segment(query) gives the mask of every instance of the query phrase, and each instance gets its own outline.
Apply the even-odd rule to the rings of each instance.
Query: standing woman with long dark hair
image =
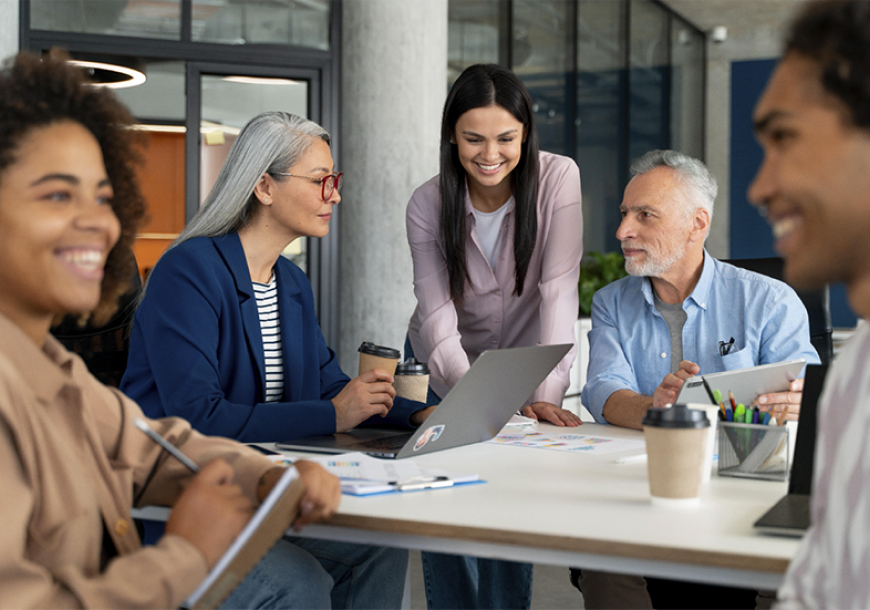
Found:
[[[539,151],[531,99],[525,87],[513,73],[496,65],[474,65],[464,70],[451,89],[444,107],[441,135],[440,174],[417,188],[407,208],[407,232],[414,263],[414,288],[418,303],[409,326],[409,344],[418,360],[427,362],[431,371],[430,398],[434,404],[454,386],[482,351],[541,344],[574,343],[573,324],[577,317],[579,265],[582,254],[582,218],[579,168],[570,158]],[[423,553],[429,608],[508,608],[530,606],[532,565],[431,553]],[[532,395],[522,413],[563,427],[581,424],[576,414],[561,408],[576,350],[575,346]]]

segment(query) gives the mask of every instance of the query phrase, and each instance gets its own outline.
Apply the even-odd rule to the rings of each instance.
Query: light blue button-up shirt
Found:
[[[819,356],[810,341],[808,316],[805,307],[793,289],[783,282],[721,262],[705,253],[703,271],[694,291],[682,304],[688,317],[682,331],[683,359],[696,363],[704,374],[802,358],[809,363],[819,363]],[[613,392],[624,388],[650,397],[671,369],[671,341],[668,325],[655,306],[650,278],[631,276],[608,285],[594,295],[592,309],[592,329],[589,334],[590,360],[586,384],[580,399],[598,423],[606,423],[603,414],[604,404]],[[719,341],[729,342],[733,336],[734,344],[727,356],[720,355]]]

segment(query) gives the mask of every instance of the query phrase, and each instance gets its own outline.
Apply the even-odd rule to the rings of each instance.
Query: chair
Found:
[[[68,315],[56,326],[51,329],[51,333],[70,351],[80,355],[91,373],[106,386],[118,387],[126,369],[129,346],[129,331],[135,311],[136,303],[142,284],[137,269],[131,281],[130,290],[119,298],[118,309],[112,318],[103,326],[95,327],[90,323],[80,327],[76,318]]]
[[[807,291],[796,290],[808,313],[810,330],[810,340],[818,353],[822,364],[829,364],[833,358],[833,329],[831,320],[829,286],[825,285],[822,289]],[[734,259],[722,261],[730,264],[780,280],[784,280],[784,260],[779,257],[770,257],[766,258]]]

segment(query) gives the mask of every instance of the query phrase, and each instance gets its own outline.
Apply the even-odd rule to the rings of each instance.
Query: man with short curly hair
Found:
[[[776,250],[784,257],[786,278],[797,287],[812,288],[830,282],[844,282],[851,307],[861,318],[870,316],[870,88],[870,3],[858,0],[837,0],[808,4],[795,21],[783,56],[754,112],[755,133],[764,150],[764,160],[749,191],[749,198],[765,212],[773,230]],[[870,391],[870,331],[863,323],[831,367],[819,405],[811,526],[779,590],[780,608],[870,608],[870,530],[867,526],[870,515],[870,455],[866,447],[870,432],[870,409],[866,403]]]

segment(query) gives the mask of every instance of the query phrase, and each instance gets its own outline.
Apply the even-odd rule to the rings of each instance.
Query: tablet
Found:
[[[729,391],[733,393],[736,402],[750,405],[759,395],[774,392],[782,392],[787,390],[790,382],[799,376],[805,364],[805,359],[793,360],[756,366],[748,368],[707,374],[703,375],[711,390],[719,390],[727,401]],[[688,404],[693,403],[714,404],[703,385],[702,376],[696,375],[685,381],[675,400],[675,404]]]

